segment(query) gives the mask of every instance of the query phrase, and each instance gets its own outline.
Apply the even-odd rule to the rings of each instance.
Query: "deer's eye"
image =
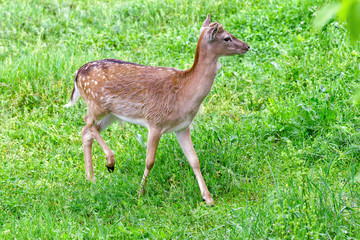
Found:
[[[231,41],[231,38],[230,37],[226,37],[225,36],[224,41],[229,42],[227,41]]]

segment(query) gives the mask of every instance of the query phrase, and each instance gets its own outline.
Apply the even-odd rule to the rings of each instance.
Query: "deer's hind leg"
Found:
[[[96,139],[102,148],[106,156],[107,161],[106,165],[111,173],[114,169],[115,161],[113,153],[107,145],[99,133],[108,127],[108,126],[117,118],[111,114],[109,114],[104,117],[99,121],[95,124],[95,119],[92,115],[88,114],[85,119],[86,126],[83,127],[82,132],[83,148],[84,154],[85,166],[86,180],[94,182],[95,180],[93,168],[92,157],[92,145],[94,138]]]

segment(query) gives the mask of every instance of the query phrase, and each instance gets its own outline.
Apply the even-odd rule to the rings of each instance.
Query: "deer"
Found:
[[[224,29],[222,25],[216,22],[211,23],[209,13],[201,28],[196,49],[194,62],[191,68],[187,70],[179,70],[174,68],[147,66],[115,59],[105,59],[86,63],[76,71],[74,85],[70,102],[63,107],[70,107],[81,97],[87,105],[87,113],[84,119],[85,125],[81,130],[82,138],[86,180],[95,182],[92,158],[92,145],[94,139],[98,142],[105,154],[108,171],[113,173],[115,164],[114,154],[99,133],[105,129],[116,120],[122,123],[124,121],[143,126],[148,129],[145,170],[140,185],[139,197],[145,193],[145,188],[148,176],[154,165],[157,148],[162,134],[174,132],[183,151],[194,173],[200,189],[201,195],[207,205],[213,206],[214,202],[206,185],[200,169],[200,164],[192,143],[190,126],[202,103],[211,90],[215,77],[221,66],[218,60],[220,56],[244,55],[250,48],[248,44],[236,38]]]

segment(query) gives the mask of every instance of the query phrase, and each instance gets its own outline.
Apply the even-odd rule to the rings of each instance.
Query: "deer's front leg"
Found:
[[[157,129],[149,128],[146,158],[146,165],[143,177],[141,183],[139,196],[145,193],[145,188],[148,175],[154,164],[155,160],[156,152],[161,135],[161,131]]]
[[[192,144],[191,137],[190,129],[189,127],[184,130],[176,133],[178,140],[183,151],[189,163],[193,170],[199,185],[199,186],[203,200],[205,201],[207,205],[213,205],[213,201],[207,188],[204,180],[200,170],[200,166],[199,161]]]

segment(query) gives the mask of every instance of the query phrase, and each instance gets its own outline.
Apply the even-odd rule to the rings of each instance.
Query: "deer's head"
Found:
[[[216,22],[211,23],[210,16],[208,13],[206,20],[204,21],[200,31],[202,38],[202,43],[206,45],[209,50],[218,56],[228,56],[240,54],[245,54],[250,48],[248,44],[238,39],[224,29],[222,25]]]

